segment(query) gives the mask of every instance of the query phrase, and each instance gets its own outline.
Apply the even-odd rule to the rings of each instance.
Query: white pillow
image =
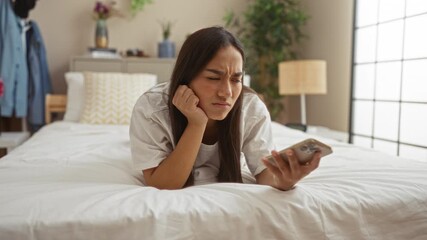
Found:
[[[78,122],[83,111],[84,103],[85,99],[84,80],[84,76],[82,72],[66,72],[65,75],[65,79],[67,86],[67,96],[66,111],[64,117],[64,121]]]
[[[84,109],[80,119],[80,123],[99,124],[130,124],[130,120],[133,108],[138,98],[146,91],[156,85],[157,81],[157,76],[152,74],[138,74],[116,73],[105,73],[85,72],[84,75],[85,100],[84,105]]]

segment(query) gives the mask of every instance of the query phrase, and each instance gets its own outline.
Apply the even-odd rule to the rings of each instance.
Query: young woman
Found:
[[[273,148],[270,117],[265,105],[253,91],[243,86],[244,66],[245,55],[241,43],[230,33],[221,27],[211,27],[195,31],[184,43],[177,59],[170,83],[160,84],[143,94],[137,102],[133,111],[130,128],[131,150],[135,168],[142,171],[146,185],[162,189],[180,189],[187,186],[215,182],[242,182],[241,161],[245,161],[258,184],[266,184],[281,190],[289,190],[302,178],[318,167],[321,154],[316,154],[308,165],[300,165],[292,150],[287,153],[289,161],[284,161]],[[270,163],[265,157],[272,154],[275,159],[276,165]]]

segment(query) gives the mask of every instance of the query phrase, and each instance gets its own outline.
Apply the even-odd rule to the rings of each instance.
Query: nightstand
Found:
[[[24,142],[30,137],[30,133],[28,132],[2,132],[0,136],[0,148],[4,148],[7,150],[7,154],[8,153],[20,145]]]

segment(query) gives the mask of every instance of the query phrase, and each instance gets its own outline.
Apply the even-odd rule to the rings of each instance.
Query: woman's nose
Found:
[[[222,97],[231,97],[232,95],[231,85],[230,81],[228,77],[225,77],[225,78],[221,80],[221,82],[219,86],[218,95]]]

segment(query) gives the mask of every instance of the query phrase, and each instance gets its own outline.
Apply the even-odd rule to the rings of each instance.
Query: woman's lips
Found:
[[[218,103],[213,103],[214,106],[221,107],[225,107],[223,108],[229,107],[232,105],[226,102],[220,102]]]

